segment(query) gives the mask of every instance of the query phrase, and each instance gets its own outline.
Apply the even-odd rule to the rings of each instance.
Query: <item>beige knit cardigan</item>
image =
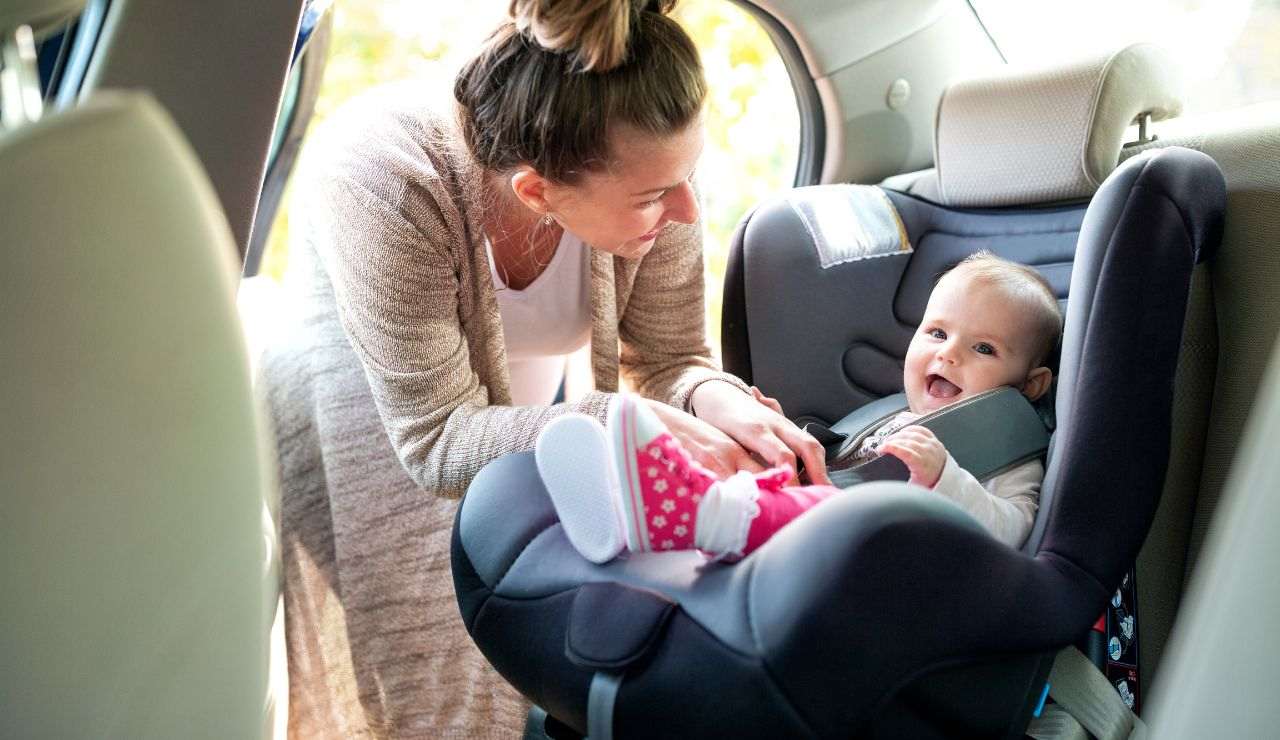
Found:
[[[483,239],[481,173],[465,152],[450,117],[430,114],[419,104],[370,104],[366,100],[349,107],[328,130],[323,151],[301,174],[305,217],[288,278],[299,298],[298,329],[265,356],[262,373],[274,420],[282,470],[286,621],[290,676],[290,728],[292,736],[503,737],[519,735],[526,705],[485,663],[461,626],[449,573],[449,536],[457,499],[483,465],[504,454],[531,449],[543,424],[572,410],[602,418],[621,371],[636,391],[687,410],[693,389],[709,379],[743,382],[720,371],[705,342],[701,226],[673,224],[662,231],[650,253],[635,261],[591,250],[591,356],[595,390],[577,402],[546,407],[512,407],[503,332]]]

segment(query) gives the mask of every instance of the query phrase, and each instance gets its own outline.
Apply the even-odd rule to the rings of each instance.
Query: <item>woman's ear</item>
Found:
[[[1030,371],[1020,390],[1030,401],[1036,401],[1047,392],[1051,384],[1053,373],[1048,367],[1037,367]]]
[[[523,204],[539,216],[546,215],[550,208],[547,198],[547,192],[550,182],[528,165],[520,165],[510,177],[509,183],[513,193]]]

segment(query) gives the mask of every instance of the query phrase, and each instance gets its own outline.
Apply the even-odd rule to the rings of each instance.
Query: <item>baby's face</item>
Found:
[[[942,279],[931,295],[924,317],[908,348],[904,372],[904,383],[910,409],[916,413],[928,413],[967,397],[1005,385],[1022,389],[1032,368],[1035,345],[1032,329],[1033,324],[1006,291],[985,281],[975,280],[964,274],[951,273]]]

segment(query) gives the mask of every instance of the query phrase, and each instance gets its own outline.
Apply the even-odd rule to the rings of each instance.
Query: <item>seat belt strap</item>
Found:
[[[973,396],[921,417],[912,423],[930,429],[960,466],[980,481],[984,481],[1016,465],[1042,456],[1048,447],[1050,436],[1045,424],[1031,403],[1016,389],[1003,387]],[[816,424],[806,425],[805,429],[815,436],[826,448],[829,473],[834,486],[845,487],[875,480],[907,480],[906,467],[894,458],[885,455],[851,467],[841,463],[850,458],[863,438],[898,411],[905,409],[905,397],[899,395],[886,398],[857,410],[828,430],[816,428]],[[862,424],[858,431],[851,428]]]
[[[1089,659],[1075,647],[1063,648],[1056,656],[1049,678],[1049,695],[1056,703],[1057,709],[1050,714],[1048,706],[1042,717],[1051,717],[1051,723],[1032,722],[1032,728],[1043,730],[1036,725],[1050,724],[1069,733],[1074,731],[1072,723],[1059,719],[1059,712],[1064,712],[1086,731],[1099,740],[1137,740],[1146,736],[1146,726],[1126,705],[1107,679]],[[1073,735],[1034,734],[1040,740],[1060,740]]]
[[[1036,740],[1090,740],[1089,735],[1081,725],[1059,705],[1053,704],[1045,706],[1041,714],[1032,720],[1024,734]]]
[[[623,674],[599,671],[594,674],[589,689],[587,712],[588,736],[589,740],[611,740],[615,701],[623,679]]]

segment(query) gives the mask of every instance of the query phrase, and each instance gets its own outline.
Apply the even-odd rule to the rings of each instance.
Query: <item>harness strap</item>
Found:
[[[973,396],[921,417],[912,423],[930,429],[960,466],[982,482],[1016,465],[1042,456],[1048,448],[1049,434],[1044,421],[1034,407],[1020,392],[1010,387],[1002,387]],[[814,422],[804,427],[825,446],[831,479],[836,486],[845,487],[875,480],[907,480],[906,467],[891,456],[882,456],[852,467],[847,463],[864,438],[885,421],[906,408],[904,396],[898,395],[882,399],[855,411],[829,429],[819,429]]]
[[[613,713],[617,695],[623,679],[623,672],[616,673],[597,671],[592,678],[589,690],[587,709],[588,740],[612,740]]]

